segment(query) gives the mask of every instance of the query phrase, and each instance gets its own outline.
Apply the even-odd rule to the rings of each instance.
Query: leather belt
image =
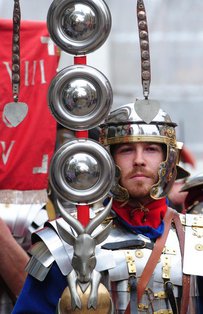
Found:
[[[146,242],[142,240],[140,240],[134,239],[136,240],[129,240],[117,242],[106,243],[100,247],[103,249],[111,250],[128,249],[141,249],[145,248],[153,250],[154,244],[153,242]]]

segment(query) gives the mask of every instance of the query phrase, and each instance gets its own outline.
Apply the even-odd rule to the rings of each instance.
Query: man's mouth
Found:
[[[132,175],[131,174],[130,179],[138,179],[147,178],[149,177],[145,174],[141,173],[137,173]]]

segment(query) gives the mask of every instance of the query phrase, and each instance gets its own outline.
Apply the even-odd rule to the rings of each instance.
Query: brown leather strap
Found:
[[[137,298],[138,302],[139,303],[141,299],[147,285],[151,277],[160,257],[162,252],[171,226],[171,222],[174,216],[174,210],[170,208],[168,208],[164,218],[164,226],[165,226],[163,235],[161,237],[157,239],[154,247],[146,265],[138,282],[137,292],[138,294]],[[128,306],[125,312],[125,314],[130,314],[130,307],[128,303]]]
[[[181,307],[180,314],[184,314],[187,313],[188,309],[190,294],[190,275],[183,274],[182,285],[182,292]],[[179,240],[180,247],[182,258],[182,263],[183,261],[184,253],[184,249],[185,235],[182,224],[180,220],[179,214],[176,212],[174,215],[174,221],[177,232],[177,233]]]
[[[180,219],[179,214],[175,211],[170,208],[168,208],[167,212],[164,219],[165,224],[165,228],[164,233],[161,238],[157,239],[155,246],[149,259],[138,282],[138,303],[139,303],[146,287],[151,277],[155,267],[162,252],[167,236],[171,226],[172,218],[174,221],[179,241],[180,248],[181,252],[182,260],[183,262],[184,250],[184,246],[185,236],[183,228]],[[180,314],[186,314],[188,310],[190,290],[190,275],[183,274],[182,284],[183,286],[182,290],[182,294]],[[130,309],[129,304],[124,314],[130,314]]]
[[[174,214],[174,219],[173,217],[175,225],[175,226],[177,233],[179,241],[179,242],[181,253],[182,258],[184,254],[184,247],[185,235],[182,224],[180,220],[180,216],[179,216],[178,212],[175,211]]]
[[[164,218],[164,232],[162,236],[156,240],[156,242],[153,250],[143,271],[138,283],[138,303],[139,303],[141,299],[147,285],[152,275],[160,257],[164,247],[169,231],[171,226],[171,222],[173,218],[174,214],[174,210],[170,208],[168,208]]]

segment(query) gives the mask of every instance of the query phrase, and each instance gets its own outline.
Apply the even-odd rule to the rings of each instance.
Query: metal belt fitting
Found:
[[[202,238],[203,236],[203,216],[201,215],[194,215],[195,217],[193,218],[192,225],[193,235],[199,238]],[[198,249],[201,250],[203,249]],[[201,248],[201,245],[200,246]]]
[[[134,251],[125,251],[125,256],[127,264],[129,275],[129,280],[128,282],[129,286],[128,286],[130,294],[130,313],[132,314],[136,314],[138,313],[137,308],[137,287],[136,270],[135,259],[135,255]]]
[[[154,298],[157,299],[165,299],[166,298],[166,294],[165,291],[161,291],[154,293]]]
[[[141,303],[139,303],[138,306],[138,310],[141,311],[147,311],[149,308],[149,306]]]
[[[131,276],[132,275],[136,275],[136,268],[135,263],[134,250],[133,252],[129,251],[125,251],[125,255],[128,268],[129,275]]]
[[[165,246],[162,252],[163,253],[165,254],[176,255],[177,253],[175,249],[169,248]]]
[[[171,263],[170,257],[167,255],[163,255],[163,262],[162,273],[162,277],[165,281],[166,279],[168,280],[170,279],[170,275]]]

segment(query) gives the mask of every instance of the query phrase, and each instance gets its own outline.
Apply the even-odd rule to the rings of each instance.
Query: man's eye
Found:
[[[158,146],[156,146],[152,145],[154,146],[149,146],[145,149],[148,151],[153,151],[151,152],[155,151],[159,151],[160,150]]]
[[[132,151],[132,148],[130,147],[127,147],[123,148],[118,152],[123,153],[124,153]]]
[[[150,150],[153,151],[157,149],[154,147],[148,147],[147,150]]]

